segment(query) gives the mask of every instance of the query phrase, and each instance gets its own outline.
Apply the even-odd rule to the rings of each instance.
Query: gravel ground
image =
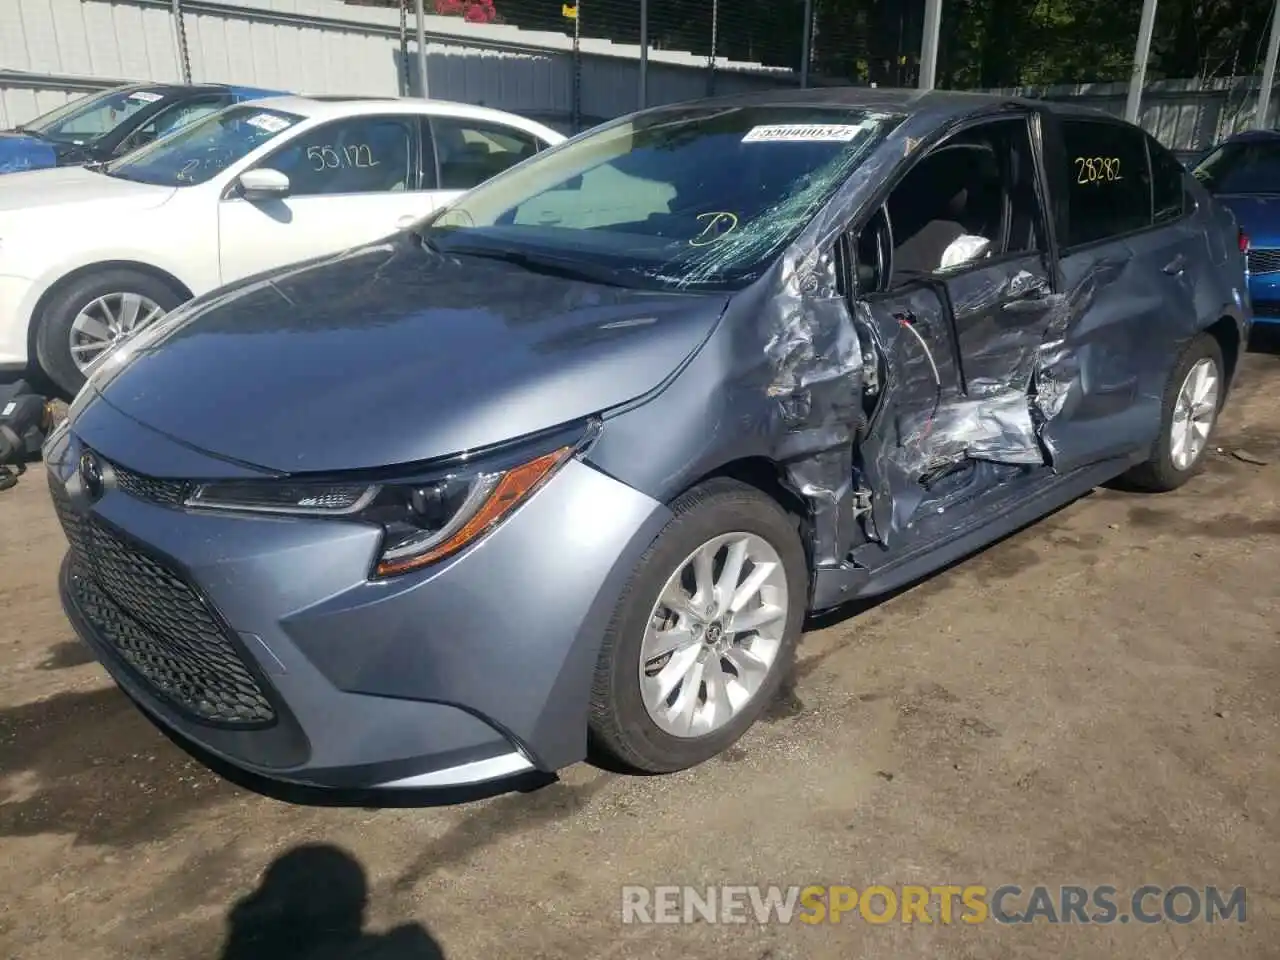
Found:
[[[1280,764],[1274,740],[1280,711],[1280,423],[1280,355],[1272,348],[1251,354],[1206,472],[1179,493],[1157,497],[1103,490],[887,602],[815,625],[804,640],[796,686],[746,739],[721,759],[672,777],[631,779],[580,764],[547,789],[448,809],[375,810],[292,807],[227,785],[188,759],[139,717],[75,640],[58,607],[53,581],[63,546],[39,471],[0,498],[0,849],[0,955],[35,960],[376,957],[386,960],[670,957],[770,960],[876,957],[1274,958],[1280,855]],[[1246,923],[1126,925],[868,924],[622,925],[619,914],[623,884],[814,884],[1112,884],[1124,892],[1143,884],[1247,887]]]

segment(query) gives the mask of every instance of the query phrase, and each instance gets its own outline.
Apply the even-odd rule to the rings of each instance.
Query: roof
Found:
[[[1113,117],[1103,111],[1069,102],[1024,98],[995,94],[964,91],[845,86],[841,87],[782,88],[730,95],[652,108],[658,110],[674,107],[686,107],[694,103],[725,106],[804,106],[878,110],[906,114],[931,114],[941,121],[994,111],[1011,106],[1019,106],[1058,113],[1075,113],[1103,117]]]
[[[116,91],[135,90],[160,93],[166,96],[196,95],[213,92],[231,91],[242,95],[246,94],[264,96],[272,95],[277,96],[282,95],[285,91],[271,90],[242,85],[210,82],[188,84],[157,82],[136,82],[109,88]]]
[[[1224,139],[1222,142],[1272,141],[1280,138],[1280,130],[1272,129],[1253,129],[1236,133]]]
[[[255,100],[253,106],[265,109],[273,109],[317,119],[333,119],[362,114],[372,110],[386,110],[390,104],[398,112],[417,114],[437,114],[441,113],[466,116],[476,120],[509,121],[514,118],[539,127],[544,125],[530,119],[492,108],[445,100],[429,100],[407,97],[365,97],[284,95]]]

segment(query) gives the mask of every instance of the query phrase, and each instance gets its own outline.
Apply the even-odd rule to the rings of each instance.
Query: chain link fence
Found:
[[[123,80],[223,81],[325,94],[436,96],[520,111],[573,132],[639,107],[772,87],[855,85],[914,87],[931,79],[922,51],[930,0],[288,0],[82,0],[67,9],[64,0],[23,0],[49,6],[50,17],[18,17],[13,4],[0,1],[0,119],[18,123],[74,94]],[[937,86],[1077,101],[1123,115],[1134,66],[1142,4],[1095,0],[942,0],[934,79]],[[1273,0],[1158,0],[1139,119],[1156,137],[1185,155],[1244,127],[1274,125],[1274,114],[1256,116]],[[102,36],[124,36],[136,20],[146,43],[103,43]],[[425,25],[419,51],[418,3]]]

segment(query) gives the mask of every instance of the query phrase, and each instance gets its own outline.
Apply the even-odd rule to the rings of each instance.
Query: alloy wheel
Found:
[[[1170,440],[1170,456],[1173,466],[1180,471],[1186,471],[1196,463],[1205,450],[1218,410],[1220,387],[1220,378],[1216,364],[1209,358],[1202,358],[1190,368],[1178,393],[1172,417]]]
[[[165,315],[166,311],[150,298],[132,291],[105,294],[91,301],[80,310],[72,322],[70,337],[70,354],[79,371],[84,374],[92,363],[106,351],[125,342]]]
[[[738,532],[714,537],[692,552],[669,578],[651,612],[642,643],[639,674],[643,701],[651,720],[667,734],[681,738],[701,737],[720,729],[753,700],[774,667],[788,620],[789,602],[786,572],[777,550],[759,535]]]

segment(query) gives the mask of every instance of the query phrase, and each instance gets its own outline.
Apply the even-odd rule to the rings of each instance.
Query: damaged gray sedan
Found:
[[[1173,490],[1197,471],[1250,329],[1241,234],[1229,215],[1147,134],[1106,115],[969,94],[806,89],[650,109],[594,129],[502,173],[412,229],[370,246],[262,275],[192,301],[102,363],[45,449],[53,495],[71,546],[62,576],[63,603],[80,634],[147,716],[209,763],[276,781],[339,790],[455,789],[551,772],[597,751],[643,772],[675,771],[713,757],[745,733],[787,675],[806,614],[901,587],[1120,475],[1149,490]]]

